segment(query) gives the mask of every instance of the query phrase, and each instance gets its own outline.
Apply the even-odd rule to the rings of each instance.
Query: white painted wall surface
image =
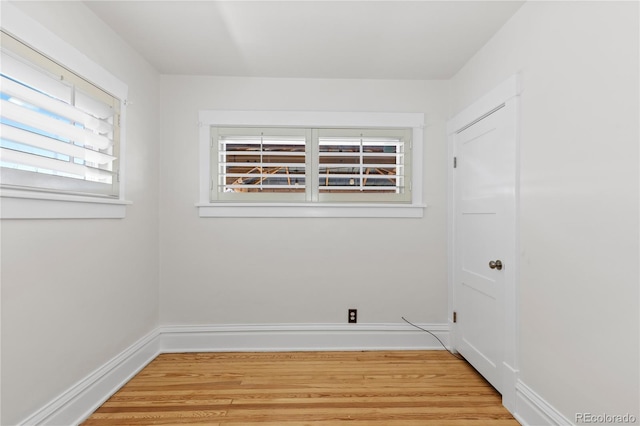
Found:
[[[525,4],[491,41],[451,80],[455,99],[451,116],[515,72],[522,76],[521,117],[521,188],[520,379],[569,420],[575,423],[576,413],[639,414],[639,251],[638,247],[639,191],[639,131],[638,2],[530,2]]]
[[[2,426],[17,423],[103,364],[158,325],[158,129],[158,74],[100,20],[80,2],[19,2],[15,5],[129,85],[130,105],[128,109],[127,142],[126,198],[134,203],[127,207],[127,218],[119,220],[3,220],[1,225],[2,269]]]
[[[133,202],[123,220],[2,221],[2,425],[16,423],[83,378],[158,325],[177,325],[345,323],[346,308],[357,307],[361,323],[400,323],[400,315],[422,323],[446,323],[446,153],[445,120],[515,72],[522,72],[522,177],[520,327],[521,380],[572,421],[576,412],[638,413],[638,215],[638,5],[634,2],[528,2],[452,81],[304,80],[159,75],[80,2],[17,2],[19,7],[127,83],[133,104],[128,109],[127,198]],[[426,118],[424,161],[424,201],[429,205],[422,219],[204,219],[198,218],[198,110],[203,109],[425,112]],[[97,239],[103,243],[90,252],[87,244]]]
[[[360,323],[402,323],[401,316],[423,323],[445,323],[447,306],[446,267],[446,159],[445,122],[449,82],[348,80],[318,80],[176,76],[161,76],[161,188],[160,192],[161,254],[161,324],[289,324],[346,323],[348,308],[358,308]],[[198,200],[198,112],[202,109],[257,110],[421,112],[426,114],[424,161],[424,201],[429,205],[422,219],[355,219],[199,218],[195,204]]]

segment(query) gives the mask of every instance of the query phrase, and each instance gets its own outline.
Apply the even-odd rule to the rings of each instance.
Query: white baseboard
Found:
[[[82,422],[113,394],[159,354],[159,336],[157,328],[145,336],[54,399],[20,423],[19,425],[76,425]]]
[[[385,324],[362,324],[346,325],[324,324],[304,324],[300,325],[233,325],[211,326],[165,326],[160,328],[162,339],[161,351],[166,352],[195,352],[199,351],[218,352],[241,351],[315,351],[326,350],[330,351],[345,350],[435,350],[444,349],[434,337],[409,325]],[[447,346],[449,334],[447,324],[420,324],[421,327],[433,332]]]
[[[409,325],[399,324],[346,325],[324,324],[297,325],[231,325],[209,326],[162,326],[147,335],[57,397],[23,421],[18,425],[72,425],[81,423],[121,387],[159,354],[183,352],[275,351],[364,350],[435,350],[444,349],[434,337]],[[449,341],[449,327],[445,324],[419,324],[419,326],[433,332],[447,346]]]
[[[529,387],[521,381],[518,381],[516,385],[516,408],[514,416],[523,426],[536,426],[551,425],[555,426],[574,425],[571,421],[564,416],[552,406]]]

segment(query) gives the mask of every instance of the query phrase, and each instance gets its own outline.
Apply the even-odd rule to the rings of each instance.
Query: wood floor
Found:
[[[83,425],[160,425],[196,424],[213,426],[222,425],[308,425],[315,426],[336,424],[402,426],[421,425],[458,426],[519,425],[501,404],[501,396],[463,360],[458,360],[446,351],[374,351],[368,352],[217,353],[164,354],[159,356],[113,396],[86,421]]]

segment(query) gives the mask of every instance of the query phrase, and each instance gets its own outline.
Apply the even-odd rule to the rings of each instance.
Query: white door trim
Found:
[[[505,289],[505,335],[503,383],[502,388],[503,404],[510,412],[514,413],[516,408],[516,387],[518,376],[518,307],[519,259],[519,174],[520,169],[519,160],[519,111],[520,79],[518,75],[513,75],[448,121],[447,125],[448,147],[448,225],[448,317],[450,333],[450,342],[455,342],[456,327],[453,322],[454,298],[454,260],[455,256],[454,231],[454,177],[453,173],[454,151],[454,135],[458,132],[482,118],[503,104],[508,105],[511,112],[515,115],[513,121],[515,125],[513,129],[516,146],[516,154],[515,217],[514,230],[516,250],[513,254],[513,267],[506,270],[510,275],[508,279],[514,285],[507,285]]]

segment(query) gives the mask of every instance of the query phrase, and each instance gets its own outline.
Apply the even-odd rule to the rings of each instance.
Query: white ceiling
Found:
[[[460,69],[522,5],[523,1],[271,1],[99,1],[85,1],[93,11],[163,74],[320,78],[424,79],[448,79]]]

